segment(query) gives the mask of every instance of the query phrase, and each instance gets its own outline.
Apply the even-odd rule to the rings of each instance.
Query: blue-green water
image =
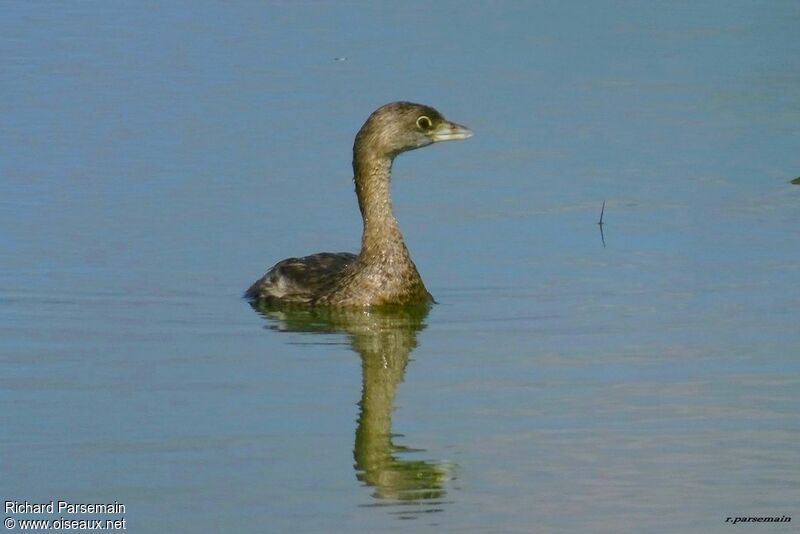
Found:
[[[7,2],[0,23],[0,492],[3,501],[124,502],[127,529],[134,532],[723,532],[727,516],[792,516],[794,522],[767,526],[785,532],[800,520],[800,329],[800,188],[787,183],[800,174],[800,8],[796,2],[366,3],[202,2],[180,4],[153,2]],[[284,256],[357,249],[361,229],[349,170],[353,135],[373,108],[399,98],[427,103],[476,132],[475,138],[404,154],[395,162],[394,204],[412,254],[438,306],[407,314],[260,315],[239,298],[243,289]],[[597,223],[604,200],[604,246]],[[51,516],[5,513],[16,519]]]

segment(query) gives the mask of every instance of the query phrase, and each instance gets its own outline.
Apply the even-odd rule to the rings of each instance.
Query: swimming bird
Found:
[[[253,302],[275,305],[297,305],[343,307],[360,307],[432,303],[433,298],[426,288],[410,255],[393,212],[390,194],[391,167],[395,157],[404,152],[442,141],[466,139],[474,135],[470,129],[447,120],[433,107],[409,102],[393,102],[380,107],[371,114],[356,135],[353,150],[353,166],[355,189],[363,222],[361,249],[358,254],[324,252],[297,258],[288,258],[277,263],[245,292],[245,298]]]

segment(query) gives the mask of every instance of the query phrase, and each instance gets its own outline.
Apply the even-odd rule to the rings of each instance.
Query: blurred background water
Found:
[[[4,500],[122,502],[133,532],[212,531],[293,532],[722,532],[726,516],[790,516],[800,521],[800,374],[800,276],[799,187],[787,183],[800,174],[800,5],[795,1],[645,2],[567,2],[5,2],[0,25],[0,494]],[[475,138],[405,154],[396,161],[393,187],[396,211],[416,264],[439,304],[427,311],[396,316],[255,313],[239,295],[274,262],[290,255],[357,249],[361,232],[350,167],[352,137],[370,112],[383,103],[399,99],[423,102],[475,130]],[[604,246],[596,223],[604,200]]]

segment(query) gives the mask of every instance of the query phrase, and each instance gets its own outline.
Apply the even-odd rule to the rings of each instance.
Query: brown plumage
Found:
[[[355,187],[363,222],[361,252],[357,255],[346,253],[321,253],[299,258],[289,258],[278,263],[246,291],[245,296],[249,300],[277,304],[294,304],[318,306],[357,307],[416,304],[434,300],[427,290],[408,252],[392,209],[390,194],[391,163],[398,154],[440,141],[464,139],[473,135],[469,129],[446,120],[439,112],[428,106],[406,102],[394,102],[381,107],[371,114],[356,136],[353,148],[353,164]]]

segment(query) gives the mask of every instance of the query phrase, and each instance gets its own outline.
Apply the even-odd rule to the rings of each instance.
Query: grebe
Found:
[[[423,147],[439,141],[467,139],[474,134],[468,128],[447,120],[433,107],[407,102],[393,102],[379,108],[371,114],[356,136],[353,148],[353,165],[355,188],[363,221],[361,249],[360,254],[324,252],[299,258],[288,258],[277,263],[245,292],[245,297],[252,301],[273,305],[290,304],[317,306],[356,307],[419,304],[433,301],[421,278],[405,244],[392,209],[390,190],[391,169],[394,158],[401,153]]]

